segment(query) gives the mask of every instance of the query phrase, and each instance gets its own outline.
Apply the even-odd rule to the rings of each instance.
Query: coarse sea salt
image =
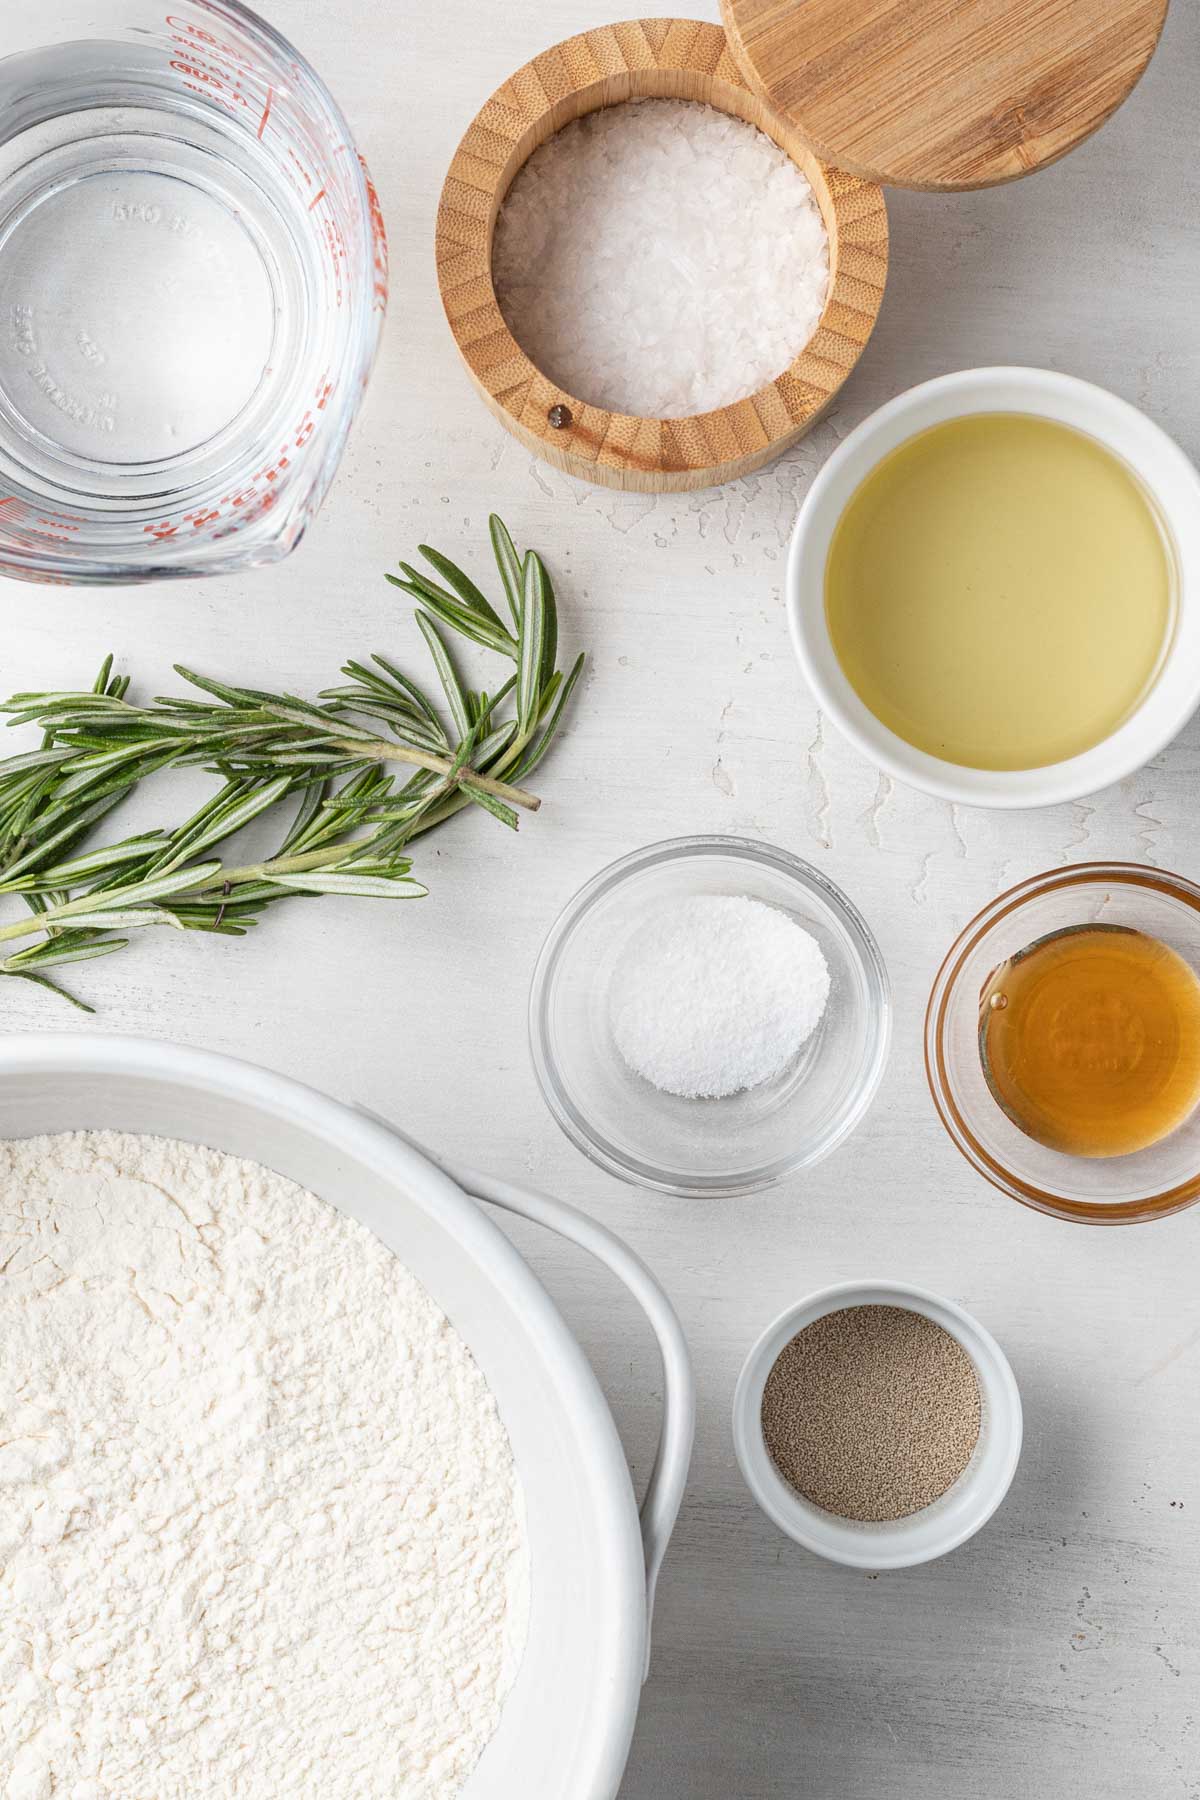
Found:
[[[804,172],[758,128],[703,103],[647,98],[604,108],[567,125],[536,151],[518,173],[496,223],[492,271],[497,297],[508,327],[536,367],[565,392],[595,406],[645,417],[676,418],[710,411],[746,398],[781,374],[814,334],[830,284],[828,240],[819,208]]]
[[[663,1091],[688,1098],[720,1098],[761,1084],[781,1074],[814,1032],[823,1015],[831,986],[828,965],[816,939],[783,911],[749,897],[701,895],[663,911],[633,934],[614,972],[609,995],[610,1025],[617,1048],[631,1070]]]

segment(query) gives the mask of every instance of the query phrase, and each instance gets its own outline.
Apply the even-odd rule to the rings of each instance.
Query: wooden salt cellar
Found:
[[[726,30],[696,21],[651,18],[585,32],[533,58],[494,94],[469,128],[450,166],[437,214],[436,253],[440,292],[455,339],[481,397],[506,428],[543,459],[570,473],[608,486],[645,491],[689,490],[722,482],[760,468],[804,435],[834,398],[866,345],[883,297],[889,232],[880,182],[934,190],[986,186],[1025,175],[1066,154],[1103,123],[1135,86],[1157,45],[1169,0],[721,0]],[[657,420],[612,413],[556,388],[527,358],[507,328],[495,297],[490,263],[496,217],[516,173],[537,147],[569,121],[603,106],[649,95],[703,101],[761,128],[807,174],[830,238],[830,289],[816,333],[785,372],[745,401],[686,419]]]
[[[808,430],[841,387],[869,337],[882,299],[887,265],[887,217],[879,187],[822,164],[806,149],[797,132],[753,94],[729,54],[723,30],[694,20],[636,20],[584,33],[537,56],[499,89],[471,124],[449,168],[437,214],[436,255],[440,293],[455,339],[482,398],[504,426],[544,460],[568,472],[606,486],[643,491],[700,489],[751,472],[773,459]],[[830,292],[815,334],[784,374],[743,402],[684,419],[655,420],[608,412],[558,388],[537,370],[510,334],[496,301],[491,272],[493,232],[500,206],[517,172],[536,148],[570,120],[607,105],[646,95],[703,101],[760,127],[802,168],[812,186],[830,238]]]

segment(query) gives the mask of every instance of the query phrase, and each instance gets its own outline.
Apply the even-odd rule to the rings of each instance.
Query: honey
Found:
[[[1180,1127],[1200,1100],[1200,977],[1178,953],[1155,938],[1124,926],[1082,925],[1042,938],[1002,964],[986,981],[981,998],[980,1050],[984,1074],[993,1097],[1020,1130],[1051,1149],[1091,1158],[1122,1156],[1147,1148]]]

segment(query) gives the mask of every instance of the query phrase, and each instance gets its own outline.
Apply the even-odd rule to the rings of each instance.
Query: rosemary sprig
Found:
[[[511,631],[469,577],[439,552],[420,547],[438,582],[408,564],[387,579],[418,598],[417,618],[442,690],[437,703],[383,655],[343,666],[344,683],[313,699],[230,685],[176,666],[196,694],[131,703],[128,676],[114,674],[110,655],[91,689],[16,694],[0,706],[11,724],[41,726],[42,747],[0,761],[0,894],[21,897],[29,915],[0,924],[0,974],[35,982],[89,1010],[46,972],[127,948],[127,931],[152,926],[243,936],[272,904],[295,895],[335,894],[398,899],[424,895],[406,851],[412,840],[474,804],[516,830],[520,810],[536,811],[541,801],[523,785],[552,743],[582,669],[582,655],[565,675],[557,666],[557,613],[551,580],[535,551],[520,558],[502,521],[490,519],[491,541],[512,621]],[[90,840],[101,821],[151,775],[181,767],[201,767],[222,778],[218,791],[171,831],[156,829],[95,845]],[[220,851],[236,833],[292,798],[297,806],[274,852],[255,863],[227,863]],[[466,686],[451,655],[450,634],[465,637],[512,661],[515,670],[492,694]]]

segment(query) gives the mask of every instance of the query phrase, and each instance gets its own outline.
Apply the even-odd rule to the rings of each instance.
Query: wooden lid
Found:
[[[1163,25],[1169,0],[722,0],[723,17],[732,52],[751,86],[776,111],[788,119],[818,156],[852,173],[885,184],[941,191],[988,186],[1026,175],[1066,154],[1096,129],[1126,98],[1150,61]]]

